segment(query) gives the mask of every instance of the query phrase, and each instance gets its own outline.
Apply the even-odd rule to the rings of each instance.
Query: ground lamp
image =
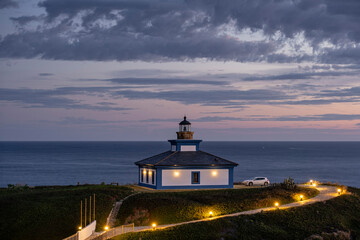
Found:
[[[106,226],[104,227],[105,231],[108,231],[110,229],[108,228],[110,227]]]
[[[316,187],[316,183],[313,183],[312,186],[315,187]]]
[[[80,230],[83,228],[80,226],[77,228]]]
[[[209,213],[210,218],[211,217],[213,217],[213,212],[211,210]]]
[[[300,195],[300,201],[303,201],[303,195]]]
[[[341,189],[339,188],[338,187],[337,191],[340,196],[341,193]]]
[[[157,225],[158,224],[154,223],[152,225],[153,230],[155,230],[155,229]]]
[[[274,202],[276,203],[274,204],[276,208],[279,208],[279,203],[278,202]]]

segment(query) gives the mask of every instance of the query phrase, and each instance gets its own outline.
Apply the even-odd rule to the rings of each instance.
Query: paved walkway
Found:
[[[291,203],[279,206],[279,209],[285,209],[289,208],[298,207],[311,204],[318,202],[325,201],[338,196],[337,187],[331,186],[324,186],[322,185],[315,188],[319,190],[319,194],[315,197],[305,200]],[[246,211],[229,214],[203,219],[196,220],[178,223],[173,224],[161,225],[157,226],[157,229],[163,229],[171,227],[194,223],[200,222],[211,221],[221,218],[238,216],[241,215],[249,215],[259,213],[263,211],[271,211],[277,209],[274,207],[266,207],[268,208],[263,208]],[[135,227],[134,232],[152,230],[151,226],[138,226],[140,227]],[[309,187],[309,185],[299,185],[305,187]]]

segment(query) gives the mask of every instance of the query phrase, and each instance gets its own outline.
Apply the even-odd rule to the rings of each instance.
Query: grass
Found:
[[[231,217],[191,224],[183,225],[162,230],[131,233],[119,236],[113,239],[131,240],[146,239],[148,240],[157,239],[242,239],[246,240],[259,239],[276,239],[280,240],[285,239],[304,239],[316,234],[324,239],[350,239],[350,234],[353,240],[360,237],[360,189],[352,188],[347,189],[353,194],[349,195],[345,195],[323,202],[319,202],[301,207],[294,208],[261,213],[253,215],[244,215],[236,217]],[[338,235],[340,231],[344,231],[348,238],[343,238]],[[321,238],[312,238],[316,240]]]
[[[201,191],[171,192],[143,193],[133,196],[123,203],[118,215],[117,225],[132,223],[133,221],[136,226],[147,225],[155,221],[158,225],[181,222],[209,217],[209,211],[212,211],[214,216],[226,214],[259,208],[273,206],[275,201],[285,204],[298,200],[300,193],[303,194],[305,199],[312,197],[318,194],[318,190],[307,188],[298,188],[291,190],[287,190],[280,187],[270,187],[266,188],[246,189],[211,190]]]
[[[89,197],[96,193],[96,210],[97,230],[100,230],[105,225],[107,217],[111,210],[114,201],[121,199],[133,192],[130,188],[104,185],[82,185],[80,186],[63,186],[43,187],[10,189],[0,189],[0,204],[1,208],[0,213],[0,233],[1,239],[10,239],[14,240],[21,239],[33,240],[38,239],[56,239],[58,240],[69,236],[75,233],[80,223],[80,201],[87,198],[89,203]]]

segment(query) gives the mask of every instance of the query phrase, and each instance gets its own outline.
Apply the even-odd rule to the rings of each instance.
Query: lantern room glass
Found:
[[[179,132],[190,132],[191,130],[191,125],[179,125]]]

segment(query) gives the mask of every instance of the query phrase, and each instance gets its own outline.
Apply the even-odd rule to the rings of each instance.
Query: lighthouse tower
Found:
[[[199,149],[199,145],[202,140],[197,140],[193,139],[193,134],[195,133],[191,131],[191,124],[186,118],[186,116],[184,116],[184,120],[179,123],[179,130],[177,133],[177,139],[175,140],[168,140],[171,144],[171,151],[181,151],[179,152],[186,151],[198,151]]]
[[[177,139],[193,139],[193,136],[194,132],[191,132],[191,124],[190,122],[186,120],[186,116],[184,116],[184,120],[179,123],[179,132],[177,132]]]

